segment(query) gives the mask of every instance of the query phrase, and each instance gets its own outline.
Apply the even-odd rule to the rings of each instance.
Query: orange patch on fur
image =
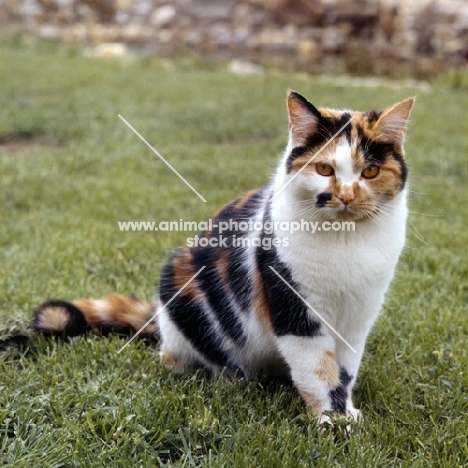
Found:
[[[189,281],[197,273],[192,262],[193,261],[191,251],[187,248],[180,248],[172,261],[172,265],[174,278],[174,287],[178,290],[184,288],[180,295],[188,298],[193,301],[198,303],[202,301],[203,293],[198,286],[196,280]]]
[[[253,307],[257,318],[265,327],[265,328],[273,332],[273,328],[270,317],[269,310],[266,293],[263,284],[261,277],[259,272],[255,272],[254,278]]]
[[[223,249],[224,250],[221,250],[219,258],[216,262],[216,267],[219,273],[219,275],[223,282],[225,286],[228,285],[229,281],[228,273],[227,268],[229,261],[228,254],[227,250]]]
[[[327,385],[328,388],[334,388],[340,383],[339,376],[339,369],[335,353],[330,351],[326,351],[322,357],[319,362],[318,368],[315,372],[316,376]]]
[[[41,328],[55,332],[59,332],[64,330],[68,323],[69,318],[66,310],[60,307],[46,307],[40,314],[38,317],[38,321],[37,325]]]
[[[297,388],[299,393],[307,405],[308,406],[312,409],[312,411],[318,415],[322,413],[323,407],[319,399],[314,395],[306,391],[299,386],[296,385],[296,389]]]
[[[358,135],[358,128],[362,130],[360,131],[370,138],[374,139],[376,134],[376,129],[378,120],[369,120],[368,115],[355,111],[350,113],[353,118],[351,130],[351,140]]]
[[[351,185],[346,184],[346,185],[337,182],[336,187],[334,194],[344,203],[350,203],[356,199],[360,191],[360,187],[358,182],[355,182]]]
[[[91,327],[96,328],[100,326],[109,326],[118,329],[126,329],[130,328],[137,331],[141,329],[151,317],[155,308],[155,305],[136,298],[116,294],[107,296],[104,300],[77,300],[72,302],[83,311],[87,321]],[[151,336],[157,332],[157,328],[154,323],[150,323],[141,331],[142,335]]]
[[[326,205],[332,208],[336,208],[342,204],[339,198],[344,202],[348,202],[348,207],[359,214],[356,219],[356,214],[345,211],[336,214],[336,218],[340,220],[353,220],[357,221],[368,218],[378,213],[375,202],[377,191],[372,188],[371,183],[376,181],[372,179],[365,182],[370,186],[364,190],[357,181],[351,186],[343,186],[340,180],[332,176],[326,191],[332,194],[332,198]]]
[[[80,309],[81,309],[85,317],[87,323],[93,328],[98,328],[103,321],[101,318],[103,316],[107,316],[107,311],[102,311],[103,307],[99,307],[102,310],[96,311],[96,307],[94,303],[98,301],[90,300],[76,300],[71,302]],[[105,302],[103,299],[101,302]]]
[[[380,173],[375,179],[371,179],[367,182],[372,191],[378,194],[383,194],[387,200],[392,200],[399,192],[401,188],[401,166],[395,159],[388,158],[381,168]]]
[[[336,119],[340,119],[342,114],[342,111],[335,110],[327,108],[319,108],[320,114],[324,117],[331,120]]]

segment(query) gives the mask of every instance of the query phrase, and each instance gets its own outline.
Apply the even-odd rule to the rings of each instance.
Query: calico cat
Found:
[[[288,375],[305,401],[319,417],[327,410],[356,419],[359,414],[351,398],[367,336],[378,314],[404,244],[407,213],[407,169],[403,147],[407,123],[414,99],[409,98],[382,112],[341,111],[315,107],[298,93],[290,91],[287,100],[289,120],[289,141],[274,178],[269,184],[240,196],[220,209],[214,216],[212,230],[203,232],[200,238],[211,239],[223,236],[225,240],[222,246],[180,248],[169,258],[161,273],[158,303],[151,304],[132,297],[112,295],[102,300],[48,301],[36,309],[33,323],[36,330],[50,334],[77,335],[89,329],[140,329],[148,321],[144,334],[160,334],[162,360],[178,372],[201,365],[215,372],[225,369],[238,371],[247,377]],[[314,231],[286,229],[287,224],[303,220],[323,222],[324,229]],[[234,221],[258,221],[270,229],[242,230]],[[355,230],[326,230],[324,225],[338,222],[354,222]]]

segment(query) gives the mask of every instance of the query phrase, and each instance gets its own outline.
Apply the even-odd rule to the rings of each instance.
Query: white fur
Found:
[[[337,145],[335,153],[335,172],[338,178],[339,177],[343,184],[351,184],[359,179],[359,173],[354,171],[352,162],[351,153],[351,147],[348,143]]]

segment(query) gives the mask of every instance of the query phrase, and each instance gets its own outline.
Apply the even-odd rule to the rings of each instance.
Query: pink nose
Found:
[[[353,201],[355,197],[354,194],[348,193],[343,193],[339,195],[338,194],[338,199],[345,205],[347,205]]]

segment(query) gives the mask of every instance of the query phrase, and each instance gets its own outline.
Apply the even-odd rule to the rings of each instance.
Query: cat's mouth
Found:
[[[355,221],[367,219],[371,218],[375,214],[369,212],[366,210],[361,210],[353,208],[348,205],[342,205],[336,212],[336,219],[339,220],[349,221],[353,220]]]
[[[336,218],[340,220],[356,220],[361,218],[362,214],[352,211],[347,207],[345,205],[345,207],[336,213]]]

